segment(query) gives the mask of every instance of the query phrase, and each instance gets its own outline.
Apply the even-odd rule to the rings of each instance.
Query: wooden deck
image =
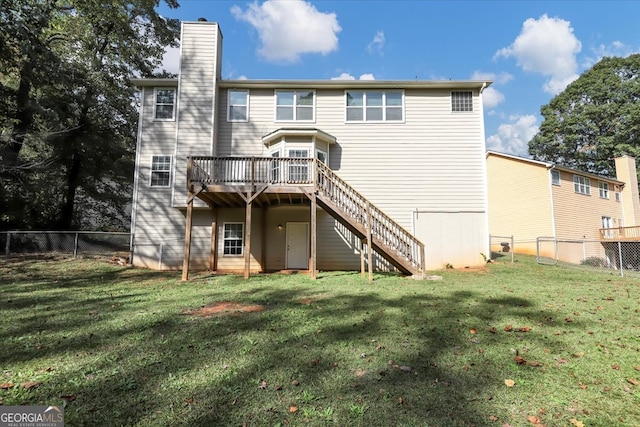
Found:
[[[640,241],[640,226],[632,226],[630,227],[604,228],[599,230],[600,238],[601,241]]]
[[[248,277],[249,265],[251,209],[253,205],[264,206],[283,204],[309,204],[311,208],[311,259],[310,264],[311,276],[315,278],[316,234],[315,207],[319,205],[403,273],[424,276],[424,244],[376,207],[339,177],[326,165],[317,159],[310,158],[254,157],[213,157],[195,156],[188,158],[187,175],[187,228],[185,240],[185,260],[183,266],[183,279],[187,280],[190,248],[191,213],[194,198],[200,198],[212,207],[246,207],[245,264],[245,277]],[[368,249],[369,263],[369,276],[371,280],[371,251]]]

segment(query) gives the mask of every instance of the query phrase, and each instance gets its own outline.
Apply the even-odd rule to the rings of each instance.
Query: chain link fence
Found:
[[[552,237],[538,237],[536,242],[537,250],[537,260],[538,264],[576,266],[604,271],[617,271],[622,277],[627,273],[640,273],[640,241],[609,241],[587,240],[559,239]]]
[[[489,235],[490,248],[491,254],[491,259],[494,260],[506,256],[510,257],[511,262],[514,262],[514,236],[505,236]]]
[[[129,258],[130,248],[130,233],[116,232],[72,231],[67,232],[47,231],[9,231],[0,233],[0,250],[4,249],[4,256],[21,255],[68,254],[74,257],[87,256]]]

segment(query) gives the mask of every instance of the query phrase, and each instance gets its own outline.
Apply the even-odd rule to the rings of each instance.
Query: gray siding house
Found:
[[[132,219],[132,264],[157,269],[182,269],[185,280],[190,268],[243,273],[285,270],[309,270],[314,278],[317,270],[396,270],[419,277],[448,265],[458,268],[482,265],[488,250],[488,228],[482,91],[492,82],[482,81],[227,80],[221,79],[222,35],[216,22],[184,22],[182,26],[181,65],[177,79],[135,79],[142,94],[137,148]]]

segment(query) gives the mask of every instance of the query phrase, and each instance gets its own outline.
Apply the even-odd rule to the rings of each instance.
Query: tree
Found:
[[[91,218],[92,225],[100,227],[99,219],[121,215],[131,195],[137,114],[131,77],[148,77],[156,75],[165,47],[177,45],[179,21],[162,18],[155,10],[161,0],[0,0],[0,93],[3,99],[0,103],[0,200],[3,204],[0,226],[4,228],[50,228],[67,229],[80,227]],[[178,7],[177,0],[163,0],[172,8]]]
[[[613,158],[625,154],[640,158],[640,54],[635,54],[625,58],[614,57],[604,58],[573,82],[561,93],[552,99],[550,103],[541,108],[541,113],[544,118],[539,131],[529,143],[529,153],[537,160],[548,161],[598,174],[613,175],[615,170]]]

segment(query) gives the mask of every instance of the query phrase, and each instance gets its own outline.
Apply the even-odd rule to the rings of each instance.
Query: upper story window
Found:
[[[609,199],[609,187],[608,183],[599,181],[599,196],[600,198]]]
[[[151,176],[150,187],[169,187],[170,183],[171,156],[160,155],[160,156],[152,156]]]
[[[453,112],[469,112],[473,111],[473,95],[471,91],[452,91],[451,94],[451,106]]]
[[[347,91],[345,95],[346,99],[346,122],[371,122],[394,121],[404,121],[403,112],[404,111],[403,104],[404,97],[402,91],[355,91]]]
[[[232,121],[247,122],[249,118],[249,90],[234,90],[230,89],[228,92],[228,110],[227,121],[234,122]]]
[[[168,88],[156,88],[154,95],[154,118],[158,120],[174,120],[175,116],[175,96],[176,90]]]
[[[574,187],[575,192],[581,194],[590,195],[590,180],[589,178],[578,175],[573,175]]]
[[[553,185],[560,185],[560,172],[556,170],[551,170],[551,174],[552,182]]]
[[[314,121],[315,117],[315,91],[291,90],[280,90],[275,92],[276,98],[276,121]]]
[[[620,202],[621,200],[621,193],[619,191],[615,191],[615,200],[616,202]]]

